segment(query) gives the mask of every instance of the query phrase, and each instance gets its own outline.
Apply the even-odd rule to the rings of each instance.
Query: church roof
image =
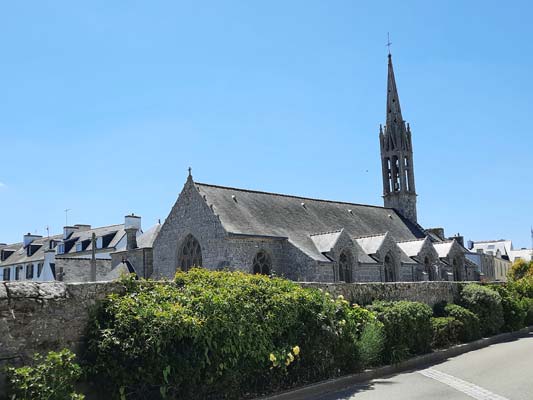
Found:
[[[405,241],[397,243],[404,253],[406,253],[409,257],[413,257],[418,255],[422,249],[424,245],[426,239],[417,239],[415,240]]]
[[[379,234],[387,231],[395,241],[416,239],[425,237],[423,230],[416,224],[403,217],[393,209],[375,206],[315,199],[205,184],[195,183],[198,190],[208,204],[213,207],[213,212],[218,215],[225,230],[232,233],[263,236],[284,237],[314,259],[323,261],[324,257],[310,236],[319,232],[334,232],[343,229],[351,238]],[[326,239],[332,240],[333,236]]]

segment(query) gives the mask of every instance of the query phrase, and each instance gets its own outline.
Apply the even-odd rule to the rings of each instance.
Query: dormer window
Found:
[[[77,244],[76,242],[76,252],[82,252],[83,250],[83,244],[82,242],[78,242]]]
[[[57,247],[57,253],[60,254],[64,254],[65,252],[65,247],[64,243],[60,243]]]
[[[49,248],[50,250],[54,249],[57,245],[57,242],[54,240],[50,240],[49,244]]]
[[[96,240],[96,248],[98,249],[102,249],[103,247],[103,237],[98,237]]]

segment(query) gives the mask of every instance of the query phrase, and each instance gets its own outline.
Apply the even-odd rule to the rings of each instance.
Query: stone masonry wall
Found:
[[[20,365],[30,360],[34,353],[69,348],[75,351],[80,351],[91,308],[100,300],[105,298],[108,294],[122,291],[121,284],[110,282],[84,283],[45,282],[0,282],[0,371],[5,364]],[[3,392],[3,378],[0,372],[0,398]]]
[[[53,282],[0,282],[0,368],[7,364],[21,365],[29,361],[34,353],[69,348],[75,351],[81,350],[85,331],[89,318],[89,314],[98,301],[103,299],[109,294],[123,291],[123,286],[115,282],[75,283]],[[307,283],[301,282],[302,286],[322,289],[334,296],[342,295],[349,301],[363,305],[368,304],[375,300],[400,300],[404,299],[423,302],[430,305],[443,301],[452,302],[458,294],[461,284],[457,282],[414,282],[392,283]],[[3,392],[3,380],[0,374],[0,398]]]
[[[343,283],[299,283],[304,287],[318,288],[329,293],[333,296],[343,295],[346,300],[362,305],[366,305],[371,303],[376,300],[385,300],[389,301],[406,300],[422,302],[431,306],[442,301],[453,302],[459,295],[460,289],[464,282],[449,282],[439,281],[429,282],[424,282],[375,283],[353,283],[349,284]]]

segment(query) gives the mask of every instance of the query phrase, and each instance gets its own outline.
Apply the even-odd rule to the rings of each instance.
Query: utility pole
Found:
[[[92,244],[91,258],[90,279],[93,282],[96,281],[96,236],[94,232],[93,231],[91,240]]]
[[[68,212],[72,210],[70,209],[68,209],[68,208],[64,210],[65,214],[65,226],[68,226]]]

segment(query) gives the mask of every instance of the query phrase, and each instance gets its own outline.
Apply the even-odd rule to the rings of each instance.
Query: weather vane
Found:
[[[388,47],[388,52],[389,56],[391,54],[390,51],[390,47],[392,43],[391,41],[390,43],[390,36],[388,31],[387,36],[387,42],[386,46]]]

